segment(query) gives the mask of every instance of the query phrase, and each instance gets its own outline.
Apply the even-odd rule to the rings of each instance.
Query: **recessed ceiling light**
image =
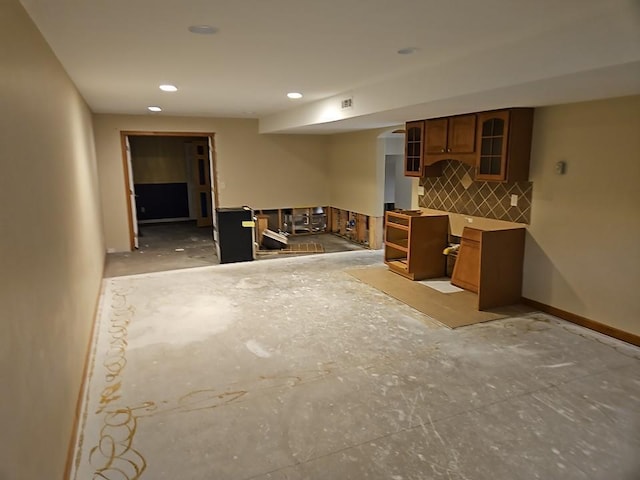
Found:
[[[160,85],[159,87],[162,91],[169,92],[174,92],[178,90],[176,86],[169,84],[162,84],[164,85]]]
[[[161,112],[162,110],[162,108],[158,106],[149,106],[148,109],[149,111],[154,112]]]
[[[301,93],[297,92],[289,92],[288,94],[287,92],[287,97],[291,99],[299,99],[303,97],[303,96]]]
[[[418,49],[414,47],[406,47],[401,49],[400,49],[396,52],[399,54],[403,55],[407,55],[415,53]]]
[[[193,25],[188,27],[188,30],[192,33],[196,34],[209,35],[217,33],[218,29],[217,28],[210,25]]]

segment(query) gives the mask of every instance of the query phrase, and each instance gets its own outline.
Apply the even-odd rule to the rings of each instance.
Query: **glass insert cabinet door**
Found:
[[[422,172],[423,160],[424,121],[418,121],[414,122],[406,122],[406,129],[405,154],[405,176],[411,176],[420,177]]]
[[[488,112],[479,114],[478,117],[479,132],[477,149],[478,153],[476,168],[476,180],[506,180],[506,175],[509,120],[509,111],[501,111],[499,112]]]

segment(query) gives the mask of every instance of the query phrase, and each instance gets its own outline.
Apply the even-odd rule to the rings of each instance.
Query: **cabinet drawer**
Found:
[[[418,210],[401,210],[397,211],[386,211],[386,223],[390,226],[396,228],[400,228],[408,230],[412,218],[421,216],[421,212]]]

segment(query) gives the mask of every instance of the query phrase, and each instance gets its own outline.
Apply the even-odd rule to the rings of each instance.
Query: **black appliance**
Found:
[[[253,211],[250,207],[241,207],[239,208],[220,208],[216,209],[217,224],[216,225],[218,236],[217,244],[218,248],[218,255],[220,263],[230,263],[248,261],[254,260],[254,229],[255,225]]]

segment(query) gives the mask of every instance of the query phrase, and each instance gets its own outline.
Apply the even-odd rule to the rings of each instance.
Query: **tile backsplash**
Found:
[[[458,161],[446,160],[443,166],[443,175],[439,177],[425,177],[420,180],[420,184],[424,187],[424,195],[419,196],[419,203],[420,207],[442,210],[469,215],[530,224],[531,200],[533,186],[531,182],[514,182],[506,183],[494,182],[474,181],[474,168]],[[510,206],[511,195],[518,195],[518,206]]]

